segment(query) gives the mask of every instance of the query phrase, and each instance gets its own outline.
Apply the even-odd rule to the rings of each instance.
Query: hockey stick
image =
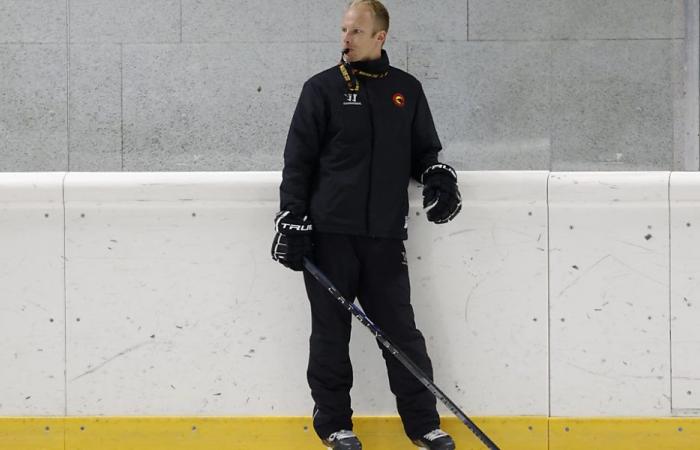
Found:
[[[384,334],[355,304],[350,302],[345,299],[326,276],[307,258],[304,258],[304,268],[325,288],[347,309],[353,314],[353,316],[369,329],[380,343],[406,367],[426,388],[464,423],[474,434],[478,438],[483,442],[485,446],[491,450],[500,450],[498,446],[450,399],[435,385],[423,371],[387,338]]]

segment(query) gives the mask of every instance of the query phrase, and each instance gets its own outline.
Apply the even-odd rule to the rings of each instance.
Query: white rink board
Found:
[[[188,414],[203,415],[264,415],[308,413],[309,400],[304,396],[308,316],[302,278],[278,265],[269,256],[274,213],[278,207],[279,173],[160,173],[152,174],[70,174],[66,183],[68,325],[68,413],[76,415]]]
[[[116,173],[73,173],[0,174],[0,328],[5,345],[0,353],[0,416],[75,415],[310,415],[312,404],[305,379],[310,314],[301,277],[269,259],[274,215],[278,208],[280,172]],[[575,173],[517,172],[459,172],[464,208],[455,221],[445,225],[428,224],[420,208],[420,187],[412,183],[407,250],[417,324],[426,338],[439,386],[471,415],[634,416],[694,415],[698,414],[700,318],[696,307],[700,216],[696,206],[700,175],[668,172]],[[379,348],[367,331],[355,322],[351,350],[355,372],[353,407],[357,415],[396,414]]]
[[[415,189],[411,220],[412,234],[407,251],[412,278],[412,291],[418,324],[423,328],[434,363],[437,381],[462,408],[474,415],[546,415],[548,411],[547,288],[547,172],[502,171],[498,172],[460,172],[463,209],[456,219],[445,225],[428,223],[421,210],[421,187]],[[441,412],[450,414],[446,407]]]
[[[68,412],[75,415],[168,414],[309,414],[311,404],[305,379],[309,325],[308,309],[301,277],[272,262],[269,256],[273,216],[277,209],[279,173],[242,173],[238,174],[133,174],[127,184],[122,174],[70,174],[66,183],[68,258]],[[490,411],[486,405],[505,390],[524,393],[499,399],[498,411],[505,414],[541,414],[546,412],[546,326],[545,322],[546,264],[543,250],[535,250],[535,241],[545,230],[546,172],[526,177],[538,196],[526,198],[539,209],[533,222],[531,254],[539,259],[539,278],[529,299],[539,299],[542,318],[529,337],[489,346],[499,328],[489,324],[463,328],[464,314],[457,318],[456,336],[446,336],[443,318],[453,314],[449,310],[435,318],[435,312],[454,304],[461,310],[467,298],[460,283],[447,287],[436,304],[426,303],[420,287],[415,290],[418,319],[424,326],[440,381],[463,405]],[[352,346],[356,376],[353,407],[358,414],[379,414],[395,412],[380,352],[368,332],[357,323]],[[464,242],[447,234],[472,225],[467,213],[452,224],[440,227],[442,235],[427,235],[429,240],[444,240],[444,263],[463,266],[463,255],[470,250]],[[413,285],[426,287],[426,270],[434,270],[430,252],[425,252],[427,267],[411,260]],[[427,226],[423,217],[413,221],[409,249],[420,245]],[[511,192],[522,191],[522,174],[500,175],[499,184],[509,186]],[[499,304],[470,309],[470,322],[478,325],[480,314],[498,315]],[[492,370],[502,361],[511,361],[512,371],[494,381]],[[524,353],[514,344],[537,341],[540,345]],[[474,305],[491,299],[472,294]],[[239,183],[254,180],[243,193]],[[475,330],[485,337],[481,340],[471,336]],[[461,174],[467,187],[471,175]],[[536,354],[540,364],[534,364],[530,353]],[[521,355],[508,356],[510,347]],[[480,399],[480,404],[470,404],[467,399]],[[488,382],[497,389],[482,389]],[[494,258],[500,268],[504,261]]]
[[[672,363],[672,403],[674,409],[700,409],[700,249],[698,245],[700,239],[700,173],[673,173],[671,179],[670,201],[671,223],[671,261],[673,269],[671,273]]]
[[[550,281],[550,300],[551,416],[665,416],[670,414],[669,265],[668,185],[670,173],[665,172],[629,173],[552,173],[549,181]]]
[[[63,173],[5,173],[0,175],[0,343],[0,416],[17,415],[32,416],[63,415],[65,402],[64,393],[64,309],[63,210],[62,187]]]

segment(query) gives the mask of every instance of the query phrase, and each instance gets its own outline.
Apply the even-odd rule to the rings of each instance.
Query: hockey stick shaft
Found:
[[[369,329],[379,342],[407,368],[415,377],[463,423],[483,442],[485,446],[491,450],[500,450],[498,446],[448,397],[432,382],[422,369],[418,366],[386,337],[382,331],[353,303],[345,299],[330,281],[308,258],[304,258],[304,267],[316,280],[360,322]]]

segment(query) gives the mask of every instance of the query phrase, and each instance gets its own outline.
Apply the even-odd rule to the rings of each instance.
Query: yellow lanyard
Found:
[[[348,63],[341,58],[339,65],[339,69],[342,75],[348,86],[348,90],[352,92],[358,92],[360,89],[360,85],[358,80],[355,74],[370,78],[377,79],[382,78],[388,75],[388,71],[378,74],[371,73],[359,70],[348,69]]]

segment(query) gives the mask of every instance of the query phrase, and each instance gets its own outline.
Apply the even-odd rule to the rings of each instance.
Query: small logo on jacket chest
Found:
[[[395,93],[392,97],[392,102],[393,100],[394,105],[401,108],[405,106],[405,98],[403,94],[399,93]]]
[[[358,94],[356,93],[345,93],[344,96],[344,100],[343,105],[355,105],[360,106],[363,104],[362,103],[358,101]]]

